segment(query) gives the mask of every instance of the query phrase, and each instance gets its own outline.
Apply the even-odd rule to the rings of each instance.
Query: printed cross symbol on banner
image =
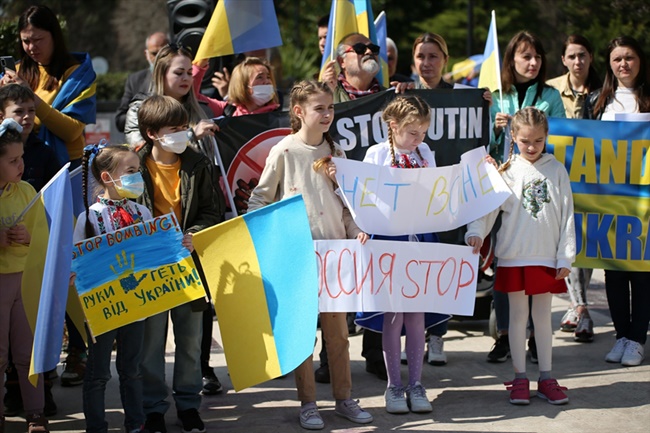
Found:
[[[141,276],[140,279],[136,279],[134,273],[135,265],[134,254],[131,252],[130,257],[131,265],[129,269],[126,251],[122,250],[122,257],[118,254],[115,256],[120,272],[116,271],[115,267],[111,264],[110,267],[114,274],[120,277],[120,283],[125,294],[132,290],[136,289],[140,283],[147,275],[146,273]]]

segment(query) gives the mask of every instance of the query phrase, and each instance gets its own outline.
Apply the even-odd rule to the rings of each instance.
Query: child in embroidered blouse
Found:
[[[513,193],[500,207],[489,214],[469,224],[465,239],[477,254],[484,239],[492,228],[499,213],[503,212],[501,225],[497,235],[499,239],[496,248],[496,255],[499,259],[494,290],[507,294],[510,303],[508,336],[515,375],[514,380],[505,384],[510,392],[510,403],[517,405],[529,404],[529,381],[526,376],[525,340],[529,311],[529,294],[532,299],[531,313],[534,324],[540,374],[536,395],[552,404],[564,404],[569,402],[564,390],[551,375],[552,359],[552,336],[551,311],[552,293],[566,293],[564,278],[568,276],[576,253],[573,201],[569,178],[565,167],[552,155],[545,153],[545,145],[548,132],[548,123],[544,112],[532,107],[526,107],[515,114],[512,120],[511,141],[508,159],[499,169]],[[519,154],[514,153],[515,143],[519,150]]]
[[[385,393],[386,410],[390,413],[406,413],[410,411],[418,413],[432,412],[432,408],[424,388],[420,383],[423,363],[425,340],[425,329],[448,320],[451,316],[434,313],[406,313],[402,312],[380,313],[359,313],[357,324],[369,330],[382,333],[381,339],[388,380],[387,389]],[[427,144],[423,142],[431,120],[430,108],[426,102],[417,96],[400,96],[391,101],[383,111],[382,118],[388,127],[388,141],[377,144],[369,148],[364,159],[365,162],[397,168],[414,168],[435,167],[434,155]],[[403,327],[406,334],[406,351],[409,373],[409,381],[406,389],[402,384],[400,369],[401,343],[400,339]],[[392,237],[375,234],[374,239],[410,241],[438,242],[437,234],[432,233]]]
[[[130,200],[138,197],[142,192],[144,187],[142,177],[139,171],[140,162],[137,154],[126,146],[115,146],[101,147],[90,145],[84,149],[83,164],[83,191],[86,211],[79,215],[73,237],[75,243],[91,237],[113,232],[126,226],[153,218],[147,208]],[[114,341],[117,340],[117,350],[116,367],[119,375],[120,393],[125,414],[124,424],[127,433],[141,432],[145,421],[142,400],[142,380],[139,367],[144,335],[144,321],[137,321],[96,337],[96,343],[90,344],[83,386],[83,406],[87,432],[105,432],[108,427],[105,417],[105,406],[104,401],[106,385],[111,376],[110,371],[111,353]],[[86,190],[89,184],[88,172],[89,168],[96,181],[102,186],[104,192],[89,207]]]

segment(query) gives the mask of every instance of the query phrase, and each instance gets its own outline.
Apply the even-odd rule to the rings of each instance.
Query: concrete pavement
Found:
[[[324,431],[349,432],[424,431],[449,432],[624,432],[650,432],[650,359],[637,368],[605,363],[604,356],[614,343],[614,332],[604,299],[603,271],[596,271],[588,294],[596,335],[594,343],[578,343],[573,341],[573,334],[556,331],[554,335],[553,374],[567,390],[571,402],[562,406],[554,406],[534,396],[529,406],[514,406],[508,403],[508,393],[502,383],[514,377],[511,362],[496,364],[486,362],[486,356],[494,341],[488,334],[487,321],[453,321],[445,338],[445,348],[449,361],[446,366],[435,367],[425,364],[422,382],[434,407],[433,414],[392,415],[385,412],[383,397],[385,382],[365,372],[365,364],[361,355],[361,335],[350,337],[353,384],[353,397],[360,399],[360,404],[374,416],[374,422],[367,425],[356,425],[336,416],[329,385],[317,384],[319,404],[326,426]],[[214,332],[215,341],[211,361],[226,390],[222,395],[202,397],[201,415],[209,432],[305,432],[298,424],[298,404],[292,374],[237,393],[233,391],[228,376],[217,326]],[[61,432],[84,432],[81,387],[63,388],[57,382],[53,390],[60,412],[50,420],[51,430]],[[107,393],[107,418],[111,432],[123,431],[117,376],[114,371]],[[556,296],[553,305],[553,321],[557,329],[568,304],[568,296]],[[181,432],[173,405],[166,417],[169,433]],[[20,418],[8,418],[7,433],[24,432],[24,421]],[[533,396],[536,390],[537,365],[528,362],[528,372]],[[167,378],[171,378],[173,346],[168,344]],[[403,366],[403,378],[407,376],[407,367]],[[315,348],[316,360],[320,344]]]

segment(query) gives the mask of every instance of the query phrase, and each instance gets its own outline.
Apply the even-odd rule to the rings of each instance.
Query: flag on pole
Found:
[[[72,253],[73,217],[72,191],[68,169],[69,162],[42,188],[34,205],[26,213],[35,212],[35,221],[31,233],[31,242],[22,279],[22,296],[27,317],[34,334],[34,339],[29,377],[31,383],[35,385],[39,374],[54,369],[59,362],[71,269]]]
[[[320,75],[322,76],[325,66],[332,60],[337,60],[336,48],[343,37],[349,34],[358,32],[358,25],[356,15],[355,6],[353,0],[332,0],[332,4],[329,18],[328,29],[324,53],[321,65],[321,70]]]
[[[478,86],[480,88],[486,87],[493,91],[499,90],[500,94],[502,86],[501,83],[500,60],[499,50],[497,36],[497,29],[496,24],[495,11],[493,10],[491,14],[491,21],[485,47],[483,58],[483,63],[481,67]]]
[[[380,61],[381,68],[378,79],[383,86],[387,88],[390,86],[389,79],[390,79],[388,65],[387,40],[388,36],[387,29],[386,15],[384,11],[381,11],[374,23],[376,31],[377,43],[380,47],[379,61]]]
[[[291,372],[313,352],[318,311],[318,273],[313,241],[304,201],[299,195],[281,201],[199,232],[193,236],[193,244],[201,262],[216,307],[228,367],[233,386],[237,391]]]
[[[245,1],[239,0],[219,0],[217,4],[195,56],[195,61],[226,55],[268,48],[282,45],[282,41],[274,5],[272,0]]]

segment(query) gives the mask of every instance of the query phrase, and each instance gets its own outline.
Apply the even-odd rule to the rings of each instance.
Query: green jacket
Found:
[[[182,219],[179,223],[184,233],[195,233],[224,221],[225,201],[221,189],[215,175],[216,171],[205,157],[189,147],[180,156],[181,161],[180,176],[180,184]],[[153,213],[153,183],[145,162],[151,152],[151,146],[145,145],[138,152],[140,159],[140,169],[145,185],[144,193],[138,198],[137,202],[144,205]]]
[[[502,102],[499,92],[492,92],[493,102],[490,112],[493,123],[497,113],[501,112],[513,115],[521,108],[533,106],[545,113],[549,117],[566,118],[566,111],[559,91],[552,87],[545,85],[539,98],[535,98],[539,84],[535,83],[527,89],[522,107],[519,106],[519,100],[516,88],[513,86],[511,92],[503,95],[503,100]],[[509,131],[506,135],[503,131],[498,137],[495,137],[492,129],[491,134],[490,152],[497,161],[501,161],[504,154],[504,136],[510,137]],[[503,107],[500,105],[503,102]]]

